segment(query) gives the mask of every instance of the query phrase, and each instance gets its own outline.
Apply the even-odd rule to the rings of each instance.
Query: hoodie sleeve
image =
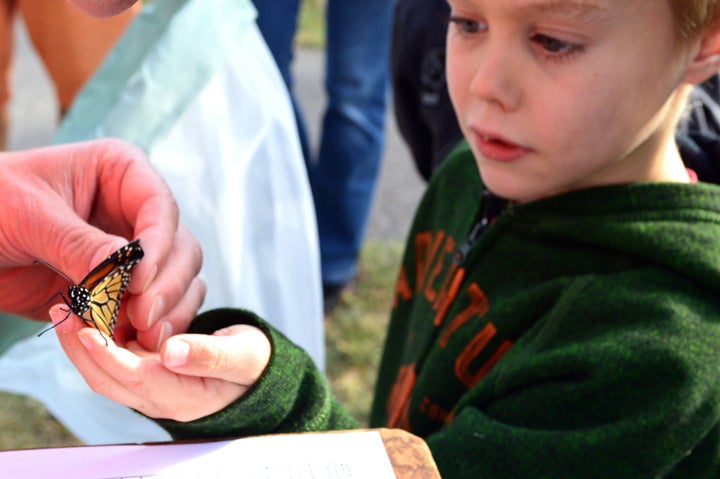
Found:
[[[174,439],[190,439],[235,437],[274,433],[320,431],[358,428],[358,423],[340,403],[331,391],[328,380],[317,368],[308,354],[267,323],[250,312],[233,309],[218,309],[204,313],[196,318],[188,333],[211,334],[215,331],[234,324],[249,324],[259,328],[270,338],[272,353],[268,366],[255,385],[246,394],[224,409],[213,414],[194,421],[184,422],[163,419],[155,421],[170,433]]]

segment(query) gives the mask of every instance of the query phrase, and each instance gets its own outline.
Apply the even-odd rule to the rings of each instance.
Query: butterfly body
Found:
[[[77,285],[70,286],[68,290],[68,298],[61,294],[64,301],[71,311],[84,320],[86,324],[97,329],[104,335],[114,339],[113,333],[122,297],[130,280],[130,271],[145,255],[137,239],[121,248],[112,254],[96,267]]]

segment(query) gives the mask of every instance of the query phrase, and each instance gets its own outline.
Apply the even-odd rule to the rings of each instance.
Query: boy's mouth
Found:
[[[531,150],[511,142],[499,136],[483,132],[476,132],[476,145],[478,150],[482,156],[488,159],[501,162],[509,162],[517,160],[529,154]]]

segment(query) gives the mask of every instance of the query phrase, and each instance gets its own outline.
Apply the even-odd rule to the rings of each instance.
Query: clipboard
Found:
[[[365,429],[359,430],[303,433],[257,436],[233,439],[94,446],[83,446],[0,451],[0,470],[4,478],[19,479],[58,477],[71,477],[79,479],[115,479],[120,478],[149,479],[232,478],[237,477],[281,479],[290,478],[318,478],[339,479],[365,477],[376,479],[434,479],[440,476],[426,443],[418,437],[400,429]]]

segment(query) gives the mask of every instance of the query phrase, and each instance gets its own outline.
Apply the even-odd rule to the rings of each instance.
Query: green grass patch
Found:
[[[325,18],[326,0],[304,0],[302,3],[299,18],[298,32],[296,38],[296,44],[301,47],[312,48],[324,48],[326,36],[325,31],[326,27]]]
[[[60,446],[80,445],[81,444],[65,427],[52,417],[43,404],[29,397],[0,392],[0,450]]]
[[[366,426],[371,404],[376,376],[385,336],[388,319],[393,299],[394,287],[401,256],[401,243],[390,244],[371,240],[364,246],[360,261],[357,285],[344,293],[340,304],[326,321],[326,337],[327,373],[335,393],[361,423]]]

